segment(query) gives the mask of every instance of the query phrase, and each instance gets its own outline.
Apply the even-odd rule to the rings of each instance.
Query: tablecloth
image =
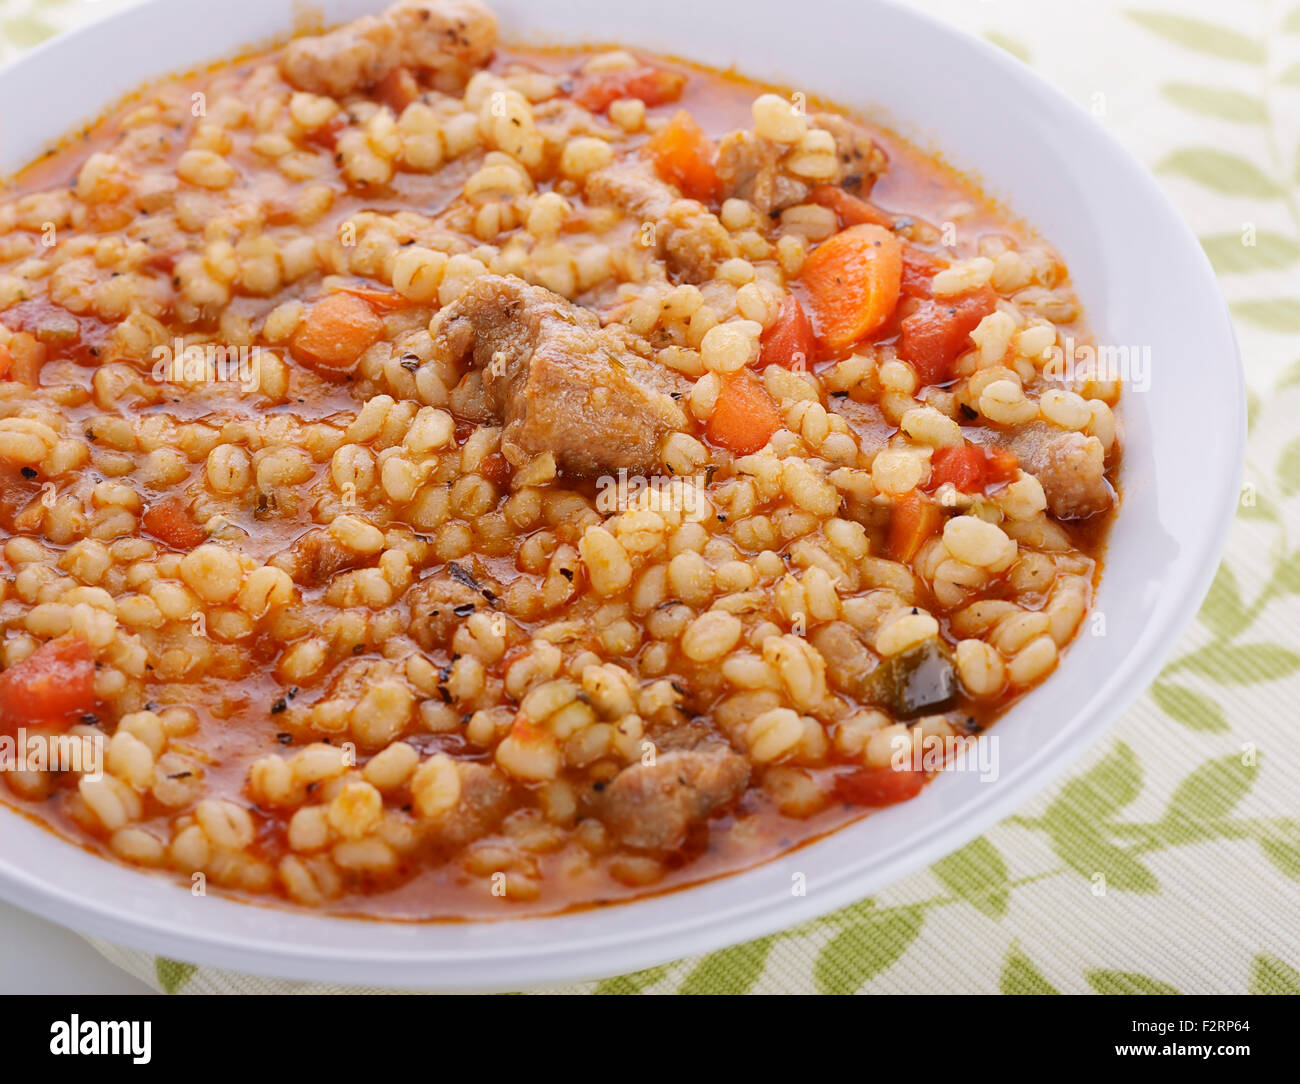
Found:
[[[1151,169],[1204,244],[1231,305],[1250,386],[1250,428],[1245,486],[1226,555],[1207,600],[1156,682],[1074,771],[965,849],[838,913],[751,943],[625,976],[564,988],[572,993],[918,992],[1300,993],[1300,415],[1300,3],[1244,0],[1231,5],[1213,1],[919,0],[916,5],[1011,52],[1087,108]],[[258,978],[164,959],[96,941],[103,955],[165,993],[341,991],[345,988]],[[0,0],[0,60],[131,0]],[[1203,435],[1203,453],[1214,455],[1213,433]]]

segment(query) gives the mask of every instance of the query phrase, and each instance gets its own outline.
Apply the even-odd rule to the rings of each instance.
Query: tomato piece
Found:
[[[711,441],[739,455],[751,454],[766,445],[773,435],[784,424],[776,404],[755,375],[748,369],[725,378],[706,429],[706,434]]]
[[[677,186],[686,197],[710,204],[717,199],[721,186],[716,167],[716,147],[690,115],[683,110],[677,112],[671,120],[645,144],[645,148],[661,177]]]
[[[804,370],[811,368],[816,359],[816,338],[811,324],[799,301],[789,294],[782,302],[775,321],[762,336],[760,353],[757,364],[763,366],[774,364],[787,368]]]
[[[505,485],[513,475],[514,468],[501,453],[497,452],[486,456],[478,468],[478,472],[487,480],[497,485]]]
[[[893,507],[888,537],[888,550],[894,560],[904,563],[910,563],[919,551],[924,542],[940,530],[943,518],[941,510],[935,502],[916,489],[901,497]]]
[[[382,322],[368,302],[349,293],[340,292],[328,296],[314,304],[293,334],[290,344],[291,352],[296,360],[326,374],[344,374],[355,366],[362,353],[378,340],[383,330]]]
[[[0,344],[0,380],[8,380],[13,360],[7,345]]]
[[[1008,483],[1016,477],[1020,466],[1014,452],[1001,448],[989,449],[967,442],[962,445],[946,447],[936,450],[931,459],[931,476],[923,488],[930,493],[947,483],[966,493],[979,493],[991,486],[998,486]]]
[[[357,287],[342,287],[340,292],[359,298],[367,303],[379,313],[397,311],[410,307],[411,301],[395,291],[359,286]]]
[[[316,129],[306,134],[305,140],[332,152],[336,149],[339,136],[349,123],[346,113],[337,113],[328,121]]]
[[[951,484],[963,492],[971,493],[982,491],[986,483],[987,461],[984,449],[968,442],[961,445],[948,446],[936,450],[931,459],[931,476],[925,488],[932,491],[945,484]]]
[[[809,200],[832,210],[836,213],[841,229],[853,225],[870,224],[892,229],[897,216],[889,213],[864,200],[854,196],[836,185],[818,185],[810,191]]]
[[[993,486],[1005,484],[1015,479],[1020,469],[1017,456],[1008,449],[997,448],[990,450],[986,449],[985,486]]]
[[[898,357],[912,365],[916,371],[922,385],[942,384],[952,379],[952,362],[968,347],[970,333],[977,327],[981,320],[996,308],[997,295],[990,287],[982,288],[944,300],[932,299],[925,301],[918,310],[902,320],[898,348]]]
[[[9,341],[7,349],[10,359],[8,378],[31,387],[38,387],[40,383],[40,373],[48,354],[47,347],[33,335],[25,331],[14,334]]]
[[[680,99],[687,78],[683,74],[649,66],[631,70],[601,73],[581,77],[577,82],[572,100],[592,113],[602,113],[617,99],[640,99],[649,108]]]
[[[18,728],[36,725],[72,725],[83,715],[92,711],[97,703],[94,687],[94,663],[89,644],[80,636],[67,635],[48,642],[27,658],[0,674],[0,732],[14,733]]]
[[[883,227],[866,224],[853,226],[833,236],[814,248],[805,261],[799,276],[807,291],[809,303],[817,322],[819,341],[831,352],[841,351],[864,339],[884,325],[897,306],[901,281],[901,244],[895,235]]]
[[[175,549],[188,551],[207,540],[207,532],[192,520],[183,502],[175,497],[152,503],[142,516],[142,525],[147,532]]]
[[[375,88],[376,97],[390,107],[399,116],[405,108],[419,97],[420,91],[419,85],[411,71],[404,67],[398,67],[383,78]]]
[[[840,799],[853,805],[876,808],[888,806],[915,797],[921,790],[925,781],[925,772],[910,769],[896,770],[891,767],[876,769],[858,769],[837,775],[835,779],[835,790]]]
[[[936,274],[947,267],[948,263],[911,245],[903,245],[901,293],[904,297],[927,298],[932,296],[931,281]]]

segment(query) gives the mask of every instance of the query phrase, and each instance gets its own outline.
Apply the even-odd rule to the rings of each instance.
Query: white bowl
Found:
[[[606,0],[493,0],[507,42],[613,42],[691,58],[820,94],[885,118],[904,134],[970,172],[1062,252],[1100,341],[1151,348],[1151,390],[1124,389],[1123,505],[1114,527],[1096,607],[1106,616],[1104,637],[1080,636],[1055,675],[996,724],[1001,771],[995,783],[970,772],[942,774],[918,796],[756,869],[655,898],[560,916],[484,923],[400,924],[330,918],[208,897],[96,857],[0,807],[0,896],[53,920],[103,938],[187,961],[291,978],[455,990],[509,989],[623,973],[767,934],[847,905],[958,848],[1028,800],[1082,753],[1151,681],[1209,586],[1237,500],[1245,433],[1244,386],[1227,309],[1199,245],[1146,172],[1086,114],[1016,61],[921,14],[875,0],[790,4],[773,0],[659,0],[654,5]],[[59,136],[151,77],[196,66],[287,32],[296,0],[229,0],[202,13],[188,0],[154,0],[46,44],[0,72],[0,174],[14,171]],[[377,10],[382,0],[323,0],[328,23]],[[807,895],[792,894],[793,874],[806,876]],[[792,32],[796,16],[806,16],[812,33]]]

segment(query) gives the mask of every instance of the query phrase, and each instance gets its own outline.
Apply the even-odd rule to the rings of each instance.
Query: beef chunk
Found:
[[[652,173],[648,164],[643,162],[615,163],[589,175],[584,188],[586,199],[595,206],[613,207],[654,226],[654,237],[657,253],[666,263],[670,272],[683,282],[696,283],[707,281],[723,261],[737,255],[735,244],[716,216],[698,202],[679,198],[675,190]]]
[[[515,278],[490,275],[477,279],[462,296],[439,313],[430,329],[437,347],[453,365],[469,361],[481,375],[482,394],[494,417],[503,423],[501,453],[516,467],[545,452],[553,453],[561,470],[580,475],[600,475],[624,468],[633,473],[652,474],[660,464],[659,447],[664,434],[685,427],[687,417],[671,396],[686,391],[682,378],[633,352],[629,337],[617,327],[602,329],[595,314],[572,304],[552,292]]]
[[[652,174],[645,163],[628,162],[615,164],[591,173],[585,183],[586,198],[594,204],[614,208],[647,221],[654,221],[664,217],[677,197],[672,188]]]
[[[762,214],[771,215],[806,199],[809,189],[806,184],[782,172],[779,167],[782,148],[747,129],[725,135],[720,142],[718,153],[718,173],[723,189],[723,198],[739,198],[749,201]]]
[[[432,832],[432,842],[439,846],[452,850],[462,847],[491,832],[500,822],[512,805],[513,788],[509,780],[494,767],[469,761],[461,761],[456,764],[461,780],[460,800],[456,808],[438,821]]]
[[[844,117],[834,114],[818,113],[811,118],[812,125],[827,131],[835,138],[837,156],[840,162],[840,174],[836,182],[847,191],[862,198],[869,196],[877,177],[887,169],[888,157],[884,151],[865,130]]]
[[[1107,510],[1114,504],[1115,494],[1105,476],[1105,452],[1099,439],[1076,432],[1063,430],[1044,422],[1034,422],[1011,433],[1005,443],[1017,457],[1023,470],[1034,475],[1043,487],[1050,513],[1061,520],[1083,519]]]
[[[719,741],[689,749],[661,752],[653,765],[635,764],[624,769],[603,790],[601,802],[603,821],[625,845],[653,851],[670,851],[682,845],[691,826],[708,818],[717,809],[737,799],[747,787],[751,770],[747,760]]]
[[[271,559],[270,563],[288,573],[299,586],[317,587],[327,583],[337,572],[374,563],[374,558],[358,554],[344,547],[323,528],[315,528],[308,531],[286,549],[279,552]]]
[[[286,48],[280,60],[281,75],[297,89],[338,98],[370,88],[401,66],[428,72],[438,89],[455,90],[492,55],[498,29],[494,14],[476,0],[402,0],[379,17],[365,16],[327,34],[294,40]]]
[[[407,595],[410,612],[410,631],[413,638],[428,652],[447,647],[456,628],[475,610],[488,608],[499,595],[501,586],[481,569],[476,560],[470,568],[453,562],[448,568],[433,575],[411,588]]]

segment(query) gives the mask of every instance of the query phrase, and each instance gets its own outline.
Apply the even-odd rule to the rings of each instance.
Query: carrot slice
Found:
[[[603,73],[582,77],[576,84],[572,100],[592,113],[604,112],[615,100],[630,98],[638,99],[651,107],[679,100],[687,80],[683,74],[649,66],[633,70]]]
[[[150,505],[142,517],[142,525],[147,532],[175,549],[190,550],[204,542],[208,536],[206,531],[192,520],[182,501],[176,498],[169,498]]]
[[[808,369],[815,363],[816,340],[812,326],[797,298],[789,294],[782,302],[775,320],[763,335],[758,362],[760,366],[774,364],[793,369]]]
[[[668,123],[647,142],[646,149],[661,177],[677,186],[686,197],[708,203],[715,202],[721,189],[716,167],[716,148],[694,119],[685,110],[679,110]]]
[[[925,541],[938,532],[942,523],[942,514],[938,505],[919,491],[912,490],[898,501],[893,508],[888,537],[888,549],[894,560],[905,563],[912,561]]]
[[[326,297],[314,305],[295,331],[290,344],[292,356],[300,362],[328,374],[344,374],[355,366],[362,353],[378,340],[383,330],[382,322],[367,302],[349,293],[340,292]]]
[[[867,224],[878,225],[891,230],[898,216],[892,214],[833,185],[820,185],[813,188],[809,196],[811,201],[835,211],[841,228],[854,225]]]
[[[727,378],[720,391],[705,432],[711,441],[740,455],[750,454],[762,448],[783,424],[777,405],[754,374],[746,369]]]
[[[865,338],[885,324],[897,305],[901,286],[902,258],[901,244],[895,234],[877,225],[857,225],[836,234],[815,248],[805,262],[799,278],[807,289],[810,306],[818,325],[820,340],[829,351],[840,351]]]
[[[54,724],[72,725],[83,714],[90,712],[97,704],[94,686],[94,664],[89,644],[81,636],[67,635],[48,642],[32,654],[0,675],[0,732],[14,733],[19,727]]]

